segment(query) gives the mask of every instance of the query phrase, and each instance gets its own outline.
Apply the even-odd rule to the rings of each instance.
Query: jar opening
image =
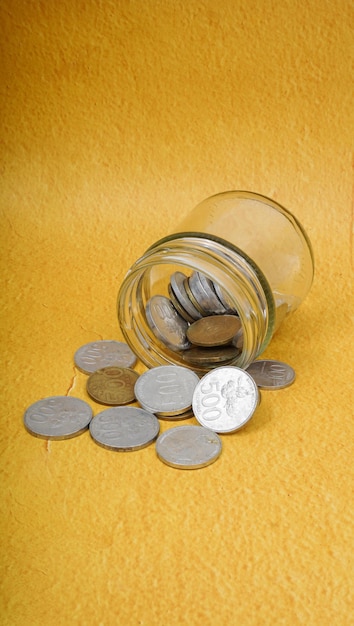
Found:
[[[222,364],[233,364],[244,368],[265,349],[273,333],[275,320],[275,304],[270,286],[259,268],[245,253],[221,238],[203,233],[182,232],[161,239],[150,247],[143,256],[132,267],[124,279],[118,297],[118,315],[121,328],[127,342],[143,362],[149,367],[164,364],[182,364],[198,372],[203,373]],[[224,294],[225,314],[227,302],[241,321],[243,345],[239,338],[233,342],[234,353],[230,347],[219,355],[208,353],[208,361],[198,362],[197,351],[191,354],[190,347],[182,349],[178,343],[172,346],[149,319],[149,304],[152,298],[157,296],[170,300],[171,295],[171,277],[183,275],[190,281],[193,273],[199,273],[219,288],[219,296]],[[199,306],[190,293],[189,305]],[[165,309],[161,317],[169,315]],[[188,304],[182,300],[183,308]],[[223,314],[219,308],[216,314]],[[238,354],[236,348],[241,349]]]

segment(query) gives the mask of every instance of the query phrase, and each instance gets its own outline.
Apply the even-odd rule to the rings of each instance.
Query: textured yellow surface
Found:
[[[353,528],[352,524],[353,412],[351,217],[353,186],[353,4],[347,0],[281,1],[251,0],[1,1],[2,174],[1,193],[2,404],[0,421],[2,486],[1,545],[1,623],[6,626],[59,625],[127,626],[224,625],[257,626],[290,625],[348,626],[353,623]],[[21,420],[26,406],[48,395],[67,394],[85,399],[85,376],[73,368],[73,352],[84,343],[102,338],[122,339],[115,312],[116,294],[125,272],[153,241],[168,233],[191,208],[209,195],[231,189],[246,189],[271,196],[294,212],[312,239],[316,261],[316,279],[306,302],[281,328],[265,355],[290,362],[297,372],[296,384],[280,392],[264,392],[261,406],[245,430],[223,437],[223,454],[213,466],[197,471],[177,471],[158,462],[153,445],[136,453],[112,453],[94,444],[88,433],[64,442],[45,442],[26,433]],[[89,400],[96,413],[102,407]]]

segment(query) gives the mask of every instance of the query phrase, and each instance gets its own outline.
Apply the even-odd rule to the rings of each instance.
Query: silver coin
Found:
[[[216,293],[219,299],[225,308],[225,310],[229,313],[237,314],[237,312],[232,302],[230,297],[227,294],[224,289],[222,289],[218,283],[214,282],[213,281],[213,286]]]
[[[192,406],[196,418],[201,425],[219,433],[226,433],[235,431],[243,427],[251,418],[259,403],[259,394],[257,386],[252,377],[244,370],[234,366],[227,366],[217,368],[205,374],[198,384],[194,392]]]
[[[200,272],[194,271],[189,279],[189,286],[192,293],[202,309],[206,311],[208,315],[211,314],[225,313],[225,309],[218,298],[213,288],[212,281],[202,274]]]
[[[144,409],[162,417],[180,415],[191,409],[192,405],[193,392],[199,381],[199,378],[196,373],[186,367],[170,365],[172,366],[159,366],[146,371],[139,377],[135,384],[134,391],[137,400]]]
[[[246,370],[253,378],[259,388],[267,390],[275,390],[284,388],[290,386],[295,380],[296,375],[294,369],[289,365],[283,362],[276,360],[265,359],[263,360],[255,360]]]
[[[187,277],[184,273],[180,272],[176,272],[170,276],[170,284],[173,291],[180,304],[192,319],[194,321],[202,317],[201,313],[198,310],[193,304],[188,296],[186,289],[184,284],[187,279]]]
[[[91,342],[84,345],[77,350],[74,355],[74,360],[75,364],[80,371],[86,374],[93,373],[99,369],[110,366],[125,367],[133,367],[136,363],[137,357],[126,343],[113,340],[103,340],[95,342]]]
[[[116,407],[99,412],[92,420],[90,424],[90,433],[95,442],[104,447],[110,450],[121,451],[131,451],[140,449],[145,447],[152,443],[158,435],[159,431],[159,423],[156,417],[143,409],[134,407]]]
[[[69,396],[53,396],[38,401],[33,404],[25,411],[24,418],[24,424],[27,430],[33,435],[42,438],[54,440],[59,440],[71,438],[79,435],[87,429],[92,418],[92,409],[86,402],[80,399]]]
[[[184,286],[188,297],[193,305],[198,310],[202,317],[209,315],[209,314],[208,310],[204,309],[198,301],[196,297],[190,287],[189,279],[187,277],[184,282]]]
[[[200,284],[200,287],[204,292],[208,302],[208,305],[212,314],[223,314],[228,313],[225,307],[220,300],[215,290],[213,281],[200,272],[197,272],[197,276]]]
[[[173,305],[177,311],[181,316],[181,317],[189,323],[192,323],[196,320],[190,316],[185,309],[181,306],[180,302],[177,298],[171,286],[171,284],[168,284],[168,291],[169,297]]]
[[[214,462],[220,456],[222,449],[222,444],[220,439],[216,433],[209,429],[199,426],[190,425],[188,426],[179,426],[169,429],[159,436],[156,442],[156,452],[159,459],[165,463],[175,468],[182,469],[196,469],[204,467]]]
[[[240,328],[240,329],[235,336],[231,342],[233,346],[235,346],[238,350],[242,351],[244,341],[243,332],[243,328]]]
[[[167,297],[160,295],[155,295],[147,302],[145,310],[147,320],[150,327],[156,337],[166,345],[173,350],[185,350],[191,346],[186,336],[186,331],[188,327],[188,323],[177,312],[172,303]]]

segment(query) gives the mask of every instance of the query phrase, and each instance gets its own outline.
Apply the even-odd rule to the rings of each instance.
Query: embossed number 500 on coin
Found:
[[[241,428],[250,420],[258,404],[259,396],[258,388],[252,377],[245,371],[239,368],[231,366],[216,368],[205,375],[196,386],[193,397],[193,411],[198,422],[202,425],[216,432],[223,433],[232,432]]]

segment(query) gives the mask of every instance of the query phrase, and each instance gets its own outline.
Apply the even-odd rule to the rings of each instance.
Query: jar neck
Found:
[[[275,306],[271,289],[262,272],[246,254],[225,240],[208,234],[187,232],[174,234],[155,242],[131,268],[124,279],[118,297],[118,316],[121,328],[127,342],[145,364],[149,367],[165,364],[181,364],[181,355],[164,346],[158,345],[146,321],[145,306],[150,297],[156,293],[155,289],[161,289],[162,282],[156,278],[156,267],[162,271],[157,273],[163,275],[164,265],[168,276],[168,267],[179,268],[186,273],[193,271],[199,271],[218,284],[227,294],[239,315],[243,331],[243,346],[241,352],[231,364],[246,368],[258,355],[262,353],[273,335],[275,319]],[[205,368],[192,366],[195,371],[206,372]]]

